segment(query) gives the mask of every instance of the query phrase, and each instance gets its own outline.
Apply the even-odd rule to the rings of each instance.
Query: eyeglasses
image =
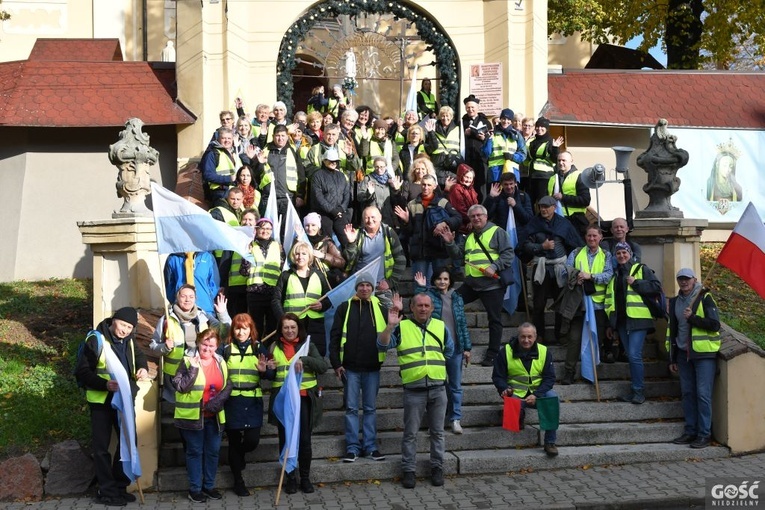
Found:
[[[234,119],[231,117],[225,117],[220,119],[222,121],[231,121]]]

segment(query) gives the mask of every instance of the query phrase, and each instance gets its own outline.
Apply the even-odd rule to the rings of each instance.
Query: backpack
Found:
[[[80,364],[82,359],[85,355],[84,352],[86,348],[86,344],[91,335],[95,336],[97,343],[97,352],[99,357],[103,347],[103,337],[101,333],[95,330],[90,330],[86,336],[86,339],[79,344],[77,351],[73,374],[77,382],[77,386],[84,389],[86,388],[85,384],[76,378],[76,372],[77,368]]]
[[[641,295],[641,298],[648,309],[651,315],[655,319],[667,319],[667,299],[662,287],[661,292],[647,296]],[[646,267],[644,264],[635,264],[634,267],[637,268],[632,270],[631,274],[634,276],[638,269]]]

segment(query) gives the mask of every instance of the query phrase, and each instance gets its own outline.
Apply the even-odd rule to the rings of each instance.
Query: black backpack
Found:
[[[646,296],[641,295],[641,298],[654,319],[667,319],[667,299],[663,289],[660,292],[652,295]],[[638,269],[646,267],[644,264],[635,264],[631,273],[632,277],[636,273]]]

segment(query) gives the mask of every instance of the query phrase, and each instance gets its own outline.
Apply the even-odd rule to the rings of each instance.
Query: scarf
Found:
[[[184,334],[184,340],[187,348],[196,349],[196,341],[197,329],[199,322],[197,318],[199,311],[198,307],[195,305],[188,313],[181,310],[177,303],[172,306],[173,312],[180,321],[180,324]]]
[[[390,173],[378,174],[376,171],[371,174],[372,178],[380,184],[382,185],[386,185],[390,177]]]
[[[243,204],[245,209],[253,208],[252,207],[254,203],[255,195],[255,190],[253,186],[249,185],[246,186],[242,184],[238,184],[238,188],[243,191]]]

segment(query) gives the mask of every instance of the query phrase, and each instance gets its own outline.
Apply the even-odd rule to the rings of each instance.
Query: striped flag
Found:
[[[151,185],[158,254],[164,254],[190,252],[202,252],[218,250],[228,250],[236,252],[254,263],[252,255],[248,248],[254,236],[253,227],[234,227],[214,219],[203,209],[179,196],[153,181]]]
[[[310,241],[304,229],[301,219],[291,201],[288,201],[288,205],[284,221],[285,223],[284,236],[282,244],[285,254],[289,255],[291,249],[295,241],[302,241],[306,242],[310,245]],[[289,257],[286,256],[283,270],[287,270],[289,267]]]
[[[597,329],[594,306],[592,297],[588,295],[584,295],[585,311],[580,352],[581,368],[581,374],[583,378],[593,383],[595,382],[596,375],[594,372],[594,365],[600,365]]]
[[[268,198],[264,216],[272,221],[273,225],[272,235],[274,240],[278,240],[281,231],[279,218],[275,184],[273,179],[270,184]]]
[[[521,281],[522,276],[521,267],[521,263],[518,257],[513,257],[513,276],[514,284],[507,287],[503,301],[503,307],[508,314],[512,315],[517,308],[519,297],[523,287]],[[518,242],[517,228],[512,208],[509,208],[506,230],[510,239],[510,244],[514,251],[517,246]]]
[[[410,89],[407,97],[405,107],[405,111],[413,111],[417,112],[417,88],[416,90],[417,80],[418,65],[416,63],[413,71]]]
[[[133,397],[127,372],[117,356],[112,350],[108,341],[101,341],[106,363],[106,367],[113,379],[119,383],[119,391],[112,396],[111,406],[118,411],[120,432],[119,445],[120,457],[123,467],[123,471],[133,484],[141,476],[142,472],[136,438],[135,413]]]
[[[765,300],[765,273],[762,269],[765,265],[765,227],[754,205],[750,201],[718,257],[717,262],[733,271],[743,279],[761,297]]]
[[[290,361],[289,367],[284,382],[273,403],[274,414],[282,424],[285,430],[285,444],[280,454],[279,461],[283,466],[286,461],[285,471],[289,473],[297,469],[299,448],[301,403],[300,394],[300,385],[302,381],[302,373],[295,372],[295,362],[304,356],[308,355],[310,340],[309,336]]]

